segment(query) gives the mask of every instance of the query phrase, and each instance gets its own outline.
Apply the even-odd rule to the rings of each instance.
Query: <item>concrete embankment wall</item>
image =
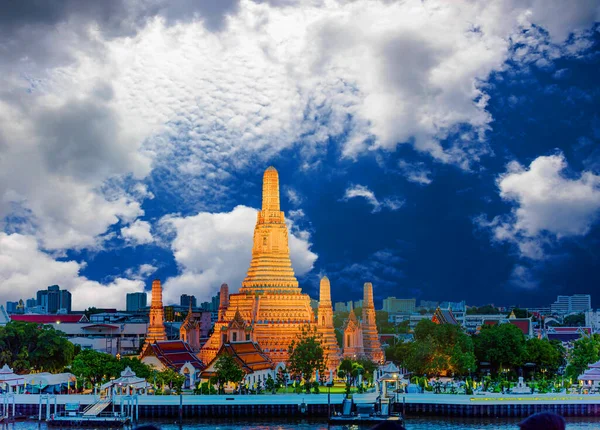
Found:
[[[539,395],[529,396],[489,396],[485,397],[453,395],[414,394],[397,397],[396,412],[406,411],[406,415],[480,417],[523,417],[542,411],[552,411],[565,416],[600,416],[600,396]],[[327,394],[313,395],[293,395],[223,396],[181,396],[183,417],[269,417],[328,416]],[[178,417],[180,400],[179,396],[138,396],[139,417]],[[16,415],[38,416],[39,411],[39,399],[37,395],[16,395]],[[82,406],[95,402],[95,397],[91,395],[56,395],[57,411],[63,411],[65,403],[78,403]],[[341,411],[342,394],[331,395],[331,410]],[[115,410],[119,412],[121,399],[118,395],[115,399]],[[42,416],[47,415],[45,402],[42,407]],[[303,402],[306,406],[304,414],[299,407]],[[49,410],[54,413],[53,399]],[[106,411],[113,410],[111,405]],[[12,415],[12,404],[10,410]]]

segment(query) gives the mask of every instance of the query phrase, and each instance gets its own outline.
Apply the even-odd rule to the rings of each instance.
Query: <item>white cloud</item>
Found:
[[[138,245],[152,243],[154,239],[151,233],[151,226],[149,222],[140,220],[138,218],[135,222],[128,226],[121,228],[121,236],[129,243],[134,245]]]
[[[530,269],[522,265],[515,265],[511,273],[509,280],[509,284],[516,287],[529,290],[536,289],[539,285],[539,281],[535,277]]]
[[[245,276],[250,263],[254,229],[257,215],[257,210],[241,205],[226,213],[213,213],[203,212],[187,217],[164,217],[160,223],[164,228],[173,229],[174,237],[171,247],[182,274],[175,277],[167,279],[164,285],[165,302],[176,302],[182,293],[193,294],[201,300],[207,299],[216,293],[221,283],[228,283],[231,292],[236,292]],[[311,270],[318,256],[310,250],[309,236],[302,232],[298,233],[290,229],[289,242],[291,260],[296,276],[302,276]]]
[[[91,306],[114,307],[122,310],[125,306],[126,293],[144,291],[144,281],[122,278],[117,278],[107,284],[102,284],[88,279],[78,274],[84,265],[74,261],[57,261],[39,249],[37,241],[34,237],[17,234],[8,234],[0,232],[0,287],[0,296],[3,301],[25,299],[35,296],[36,292],[41,289],[45,289],[48,285],[58,284],[61,288],[69,290],[72,294],[72,309],[81,310]]]
[[[429,185],[432,181],[431,176],[431,170],[426,167],[425,163],[421,162],[413,163],[409,163],[403,160],[399,160],[398,166],[401,172],[406,178],[408,181],[416,183],[420,185]]]
[[[372,211],[373,213],[381,211],[383,208],[387,208],[393,211],[400,209],[405,203],[405,201],[396,197],[385,198],[382,202],[378,200],[373,192],[368,187],[361,185],[352,185],[346,189],[342,200],[348,200],[352,198],[364,198],[372,207]]]
[[[297,206],[302,203],[303,199],[299,192],[295,189],[291,187],[287,186],[285,188],[284,186],[284,191],[287,198],[290,202],[293,205]]]
[[[575,178],[566,176],[567,163],[563,154],[548,156],[539,156],[527,168],[514,161],[508,165],[507,172],[498,179],[499,194],[504,200],[515,205],[510,215],[499,216],[488,222],[481,218],[477,221],[480,225],[492,229],[495,240],[512,242],[518,245],[521,255],[534,259],[544,258],[544,248],[551,240],[586,235],[600,214],[600,176],[584,171]]]

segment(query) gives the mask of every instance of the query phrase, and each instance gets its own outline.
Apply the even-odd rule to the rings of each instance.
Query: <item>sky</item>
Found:
[[[58,0],[51,2],[23,1],[0,4],[0,303],[33,297],[36,291],[56,283],[72,292],[74,310],[92,306],[124,308],[126,293],[149,290],[152,278],[162,279],[166,304],[178,303],[180,294],[194,294],[199,301],[209,300],[224,281],[237,292],[249,264],[263,171],[272,164],[279,170],[282,208],[289,224],[291,260],[303,291],[317,298],[319,279],[326,274],[331,280],[333,301],[360,300],[364,282],[373,282],[377,308],[386,296],[442,301],[466,301],[468,305],[549,306],[559,294],[592,294],[592,306],[599,307],[600,259],[600,5],[596,0],[416,1],[354,0],[169,0]]]

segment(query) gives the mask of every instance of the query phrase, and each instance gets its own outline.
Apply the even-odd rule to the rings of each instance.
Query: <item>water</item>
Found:
[[[238,419],[234,421],[220,420],[184,420],[182,427],[175,420],[157,420],[147,419],[138,424],[152,424],[163,430],[206,430],[210,429],[219,430],[297,430],[359,430],[357,426],[329,426],[322,420],[281,420],[277,419],[265,420],[250,420]],[[517,423],[521,420],[512,418],[484,419],[480,418],[422,417],[408,417],[406,424],[406,430],[518,430]],[[600,417],[572,417],[566,418],[567,424],[567,430],[595,430],[600,429]],[[56,427],[48,428],[45,423],[29,422],[20,422],[0,425],[0,430],[51,430]],[[369,427],[360,427],[364,429]]]

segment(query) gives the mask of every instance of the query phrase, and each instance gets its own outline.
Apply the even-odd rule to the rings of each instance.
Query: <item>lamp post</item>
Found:
[[[330,391],[333,384],[333,382],[329,382],[327,383],[328,391],[328,421],[331,417],[331,416]]]

